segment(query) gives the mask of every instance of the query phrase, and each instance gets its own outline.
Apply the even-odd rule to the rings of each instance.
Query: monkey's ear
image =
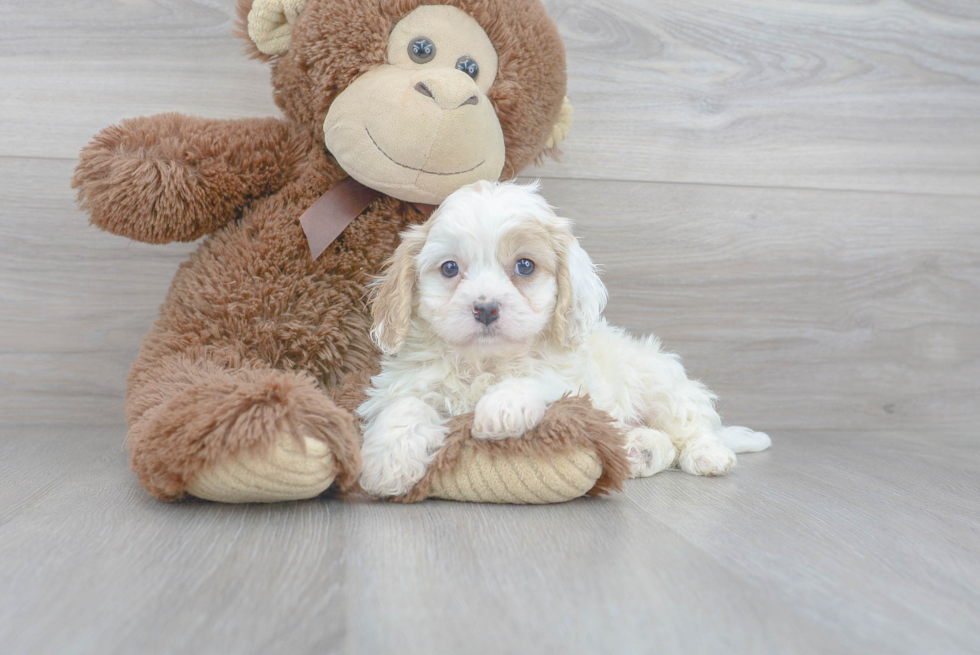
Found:
[[[306,0],[239,0],[239,15],[245,14],[245,20],[247,36],[262,55],[271,56],[280,55],[289,50],[292,24],[303,10]]]
[[[556,123],[553,127],[551,135],[545,145],[546,149],[551,150],[557,147],[567,136],[573,123],[573,116],[574,110],[567,96],[565,97]]]

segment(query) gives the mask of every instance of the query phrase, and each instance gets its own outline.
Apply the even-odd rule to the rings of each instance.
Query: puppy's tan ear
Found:
[[[573,298],[567,254],[567,244],[561,244],[557,247],[559,254],[558,264],[556,270],[557,295],[552,326],[552,340],[562,346],[570,346],[571,320]]]
[[[553,340],[564,346],[575,346],[585,341],[601,317],[607,302],[607,290],[598,275],[596,267],[589,256],[569,230],[565,235],[559,248],[559,260],[556,273],[558,290],[553,325]]]
[[[372,337],[382,351],[387,354],[395,354],[403,343],[408,333],[412,311],[412,299],[416,278],[415,259],[425,243],[427,231],[424,226],[416,226],[402,235],[402,242],[387,263],[384,275],[373,289],[371,300],[371,308],[373,323],[371,333]]]

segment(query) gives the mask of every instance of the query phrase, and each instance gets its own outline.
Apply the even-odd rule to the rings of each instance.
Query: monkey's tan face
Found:
[[[366,185],[405,201],[438,204],[456,189],[479,180],[498,180],[504,165],[505,151],[502,129],[487,94],[497,74],[497,54],[485,32],[474,19],[460,9],[449,6],[430,5],[417,8],[398,23],[389,36],[386,63],[360,76],[333,101],[324,123],[325,145],[349,175]]]

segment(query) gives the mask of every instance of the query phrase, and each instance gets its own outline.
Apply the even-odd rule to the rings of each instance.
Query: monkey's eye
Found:
[[[453,261],[448,261],[443,263],[441,267],[441,272],[444,277],[448,278],[452,278],[458,275],[459,269],[458,264]]]
[[[520,276],[525,277],[529,276],[534,272],[535,266],[534,262],[528,259],[522,259],[517,261],[515,268],[515,272]]]
[[[408,47],[408,53],[413,62],[423,64],[432,60],[436,52],[436,46],[429,38],[420,36],[410,41]]]
[[[455,68],[462,71],[474,79],[476,79],[479,72],[479,66],[475,60],[468,56],[462,56],[457,60]]]

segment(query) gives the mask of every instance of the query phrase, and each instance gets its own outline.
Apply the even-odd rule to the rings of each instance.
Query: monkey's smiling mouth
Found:
[[[484,164],[486,160],[480,162],[471,168],[454,172],[441,172],[431,171],[420,168],[410,166],[400,163],[385,152],[370,133],[369,129],[365,126],[365,131],[377,149],[389,160],[399,166],[407,169],[431,175],[448,176],[458,175],[470,172],[478,168]]]

